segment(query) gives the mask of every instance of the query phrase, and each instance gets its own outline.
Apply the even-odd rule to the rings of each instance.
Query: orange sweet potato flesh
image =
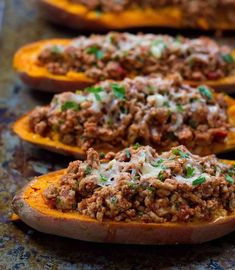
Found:
[[[58,138],[58,134],[54,133],[50,137],[42,137],[41,135],[33,133],[30,129],[28,124],[29,120],[29,113],[23,116],[19,119],[13,124],[13,131],[22,139],[26,141],[36,145],[42,148],[55,152],[67,155],[71,155],[77,158],[81,159],[85,159],[85,152],[81,148],[74,146],[67,145],[60,142]],[[235,129],[231,128],[229,132],[228,136],[224,143],[216,143],[210,146],[198,146],[193,152],[200,155],[206,155],[214,153],[219,153],[234,150],[235,148]],[[229,121],[231,126],[235,126],[235,99],[225,95],[225,99],[228,105],[228,109]],[[98,147],[94,147],[99,151],[104,152],[121,150],[108,145],[99,145]]]
[[[75,211],[63,212],[48,207],[43,198],[42,194],[44,190],[49,184],[57,182],[61,176],[65,173],[65,170],[61,170],[36,178],[22,189],[15,197],[13,201],[13,209],[16,214],[23,221],[28,225],[41,232],[87,241],[113,243],[138,244],[192,244],[206,242],[223,236],[235,230],[235,212],[227,216],[223,216],[218,215],[214,221],[208,222],[174,223],[170,222],[164,223],[153,223],[125,222],[105,221],[101,222],[82,215]],[[223,161],[225,162],[235,164],[235,161]]]
[[[56,75],[48,72],[46,68],[38,65],[37,57],[43,48],[48,45],[54,45],[58,44],[65,45],[72,41],[68,39],[52,39],[50,40],[45,40],[36,42],[25,46],[18,50],[14,57],[13,64],[15,69],[24,83],[34,89],[45,90],[43,91],[54,92],[73,91],[79,89],[83,89],[95,83],[93,79],[89,78],[83,73],[73,72],[69,72],[65,75]],[[186,81],[185,83],[195,86],[197,85],[206,84],[220,91],[224,90],[228,93],[232,93],[235,92],[235,74],[221,79],[213,81]],[[235,58],[235,51],[232,52]]]
[[[177,7],[171,6],[153,9],[152,8],[142,9],[137,8],[116,13],[112,12],[99,13],[95,11],[89,11],[85,6],[72,3],[67,0],[38,0],[39,6],[46,17],[53,22],[73,28],[83,28],[95,30],[120,29],[142,27],[155,27],[185,28],[183,11]],[[207,30],[210,29],[231,30],[235,30],[235,24],[226,22],[223,17],[218,14],[217,19],[214,23],[214,25],[209,25],[207,21],[202,18],[200,18],[195,22],[198,28]]]

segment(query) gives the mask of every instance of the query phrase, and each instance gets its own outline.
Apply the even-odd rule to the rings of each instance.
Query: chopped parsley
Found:
[[[209,99],[212,99],[212,94],[210,90],[205,86],[199,86],[198,88],[201,94]]]
[[[102,183],[106,183],[108,180],[108,178],[107,178],[101,174],[100,175],[100,180]]]
[[[99,49],[96,45],[95,45],[91,47],[89,48],[88,48],[86,52],[89,54],[93,54],[95,55],[97,59],[101,59],[105,56],[104,55],[103,51]]]
[[[84,172],[85,176],[90,175],[92,171],[91,165],[90,167],[88,164]]]
[[[101,101],[101,98],[99,94],[100,92],[104,91],[104,88],[100,86],[98,87],[90,87],[86,88],[86,91],[90,92],[88,93],[93,93],[97,101]]]
[[[156,191],[155,190],[155,188],[150,186],[149,185],[146,189],[152,192]]]
[[[140,175],[136,174],[138,175],[135,175],[133,179],[136,181],[138,181],[140,179]]]
[[[127,184],[129,185],[128,186],[132,189],[137,189],[138,185],[135,183],[131,182]]]
[[[53,124],[51,128],[53,132],[54,131],[55,132],[59,131],[59,126],[57,124]]]
[[[82,93],[82,91],[80,90],[76,90],[76,92],[75,93],[79,95],[83,94]]]
[[[56,197],[56,204],[60,204],[61,203],[61,199],[58,197]]]
[[[114,83],[110,85],[112,86],[111,87],[114,93],[115,97],[119,98],[120,99],[124,99],[125,97],[125,89],[124,87],[119,85],[120,84]]]
[[[168,109],[170,106],[170,105],[168,101],[164,101],[163,106],[167,107]]]
[[[129,160],[131,158],[131,154],[129,150],[130,149],[127,149],[125,150],[126,156]]]
[[[50,48],[50,49],[52,53],[59,54],[63,52],[63,51],[62,47],[58,46],[59,45],[55,45]]]
[[[186,169],[186,178],[190,178],[193,177],[195,173],[195,169],[193,167],[189,166],[187,166]]]
[[[228,169],[227,173],[231,176],[234,175],[234,169]]]
[[[160,181],[164,180],[164,172],[162,171],[160,171],[157,177]]]
[[[136,150],[140,147],[140,144],[138,142],[133,145],[133,149]]]
[[[97,17],[98,17],[102,15],[102,12],[98,7],[95,11]]]
[[[197,186],[195,185],[199,185],[205,182],[206,180],[207,179],[203,176],[198,177],[200,178],[195,179],[192,183],[192,185]]]
[[[226,181],[231,184],[235,183],[234,182],[234,179],[228,174],[226,174],[225,177]]]
[[[149,91],[149,92],[153,92],[155,88],[153,87],[155,86],[149,85],[147,87]]]
[[[111,203],[113,204],[117,203],[118,200],[116,196],[112,196],[110,199]]]
[[[227,63],[234,63],[234,59],[232,55],[230,54],[226,54],[222,55],[223,60]]]
[[[81,109],[80,104],[77,103],[72,101],[67,101],[61,106],[61,110],[63,111],[67,111],[65,110],[71,109],[75,111],[80,111]]]
[[[180,104],[175,105],[177,106],[178,113],[179,112],[184,112],[184,109],[182,105]]]
[[[172,152],[173,154],[181,157],[182,158],[188,158],[189,156],[189,154],[182,151],[182,150],[175,148],[177,149],[173,149]]]
[[[152,164],[150,164],[154,167],[158,167],[165,161],[163,159],[159,159],[159,160]]]
[[[107,123],[109,126],[112,126],[114,122],[112,117],[110,116],[108,116]]]
[[[103,152],[102,151],[99,155],[99,156],[102,160],[105,156],[105,153]]]

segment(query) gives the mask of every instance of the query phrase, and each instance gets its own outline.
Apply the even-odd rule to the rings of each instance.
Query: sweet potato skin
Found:
[[[151,245],[174,244],[193,244],[206,242],[223,236],[235,230],[235,214],[225,217],[217,218],[214,222],[201,223],[197,222],[191,223],[166,223],[158,224],[154,223],[122,222],[105,221],[101,222],[79,214],[75,211],[71,212],[61,212],[55,209],[50,209],[45,203],[42,196],[42,192],[47,185],[58,180],[65,172],[65,169],[36,178],[23,188],[13,199],[13,210],[25,223],[37,230],[42,232],[86,241],[110,243],[137,244]]]
[[[50,40],[42,40],[38,42],[32,43],[21,48],[17,51],[14,57],[13,61],[13,65],[16,71],[23,82],[31,88],[40,90],[50,92],[58,93],[66,91],[74,91],[79,89],[83,89],[93,84],[95,82],[87,77],[82,73],[69,72],[66,76],[62,75],[54,75],[48,72],[45,68],[38,65],[37,61],[37,57],[39,53],[43,47],[49,45],[58,44],[65,45],[69,43],[70,39],[52,39]]]
[[[70,91],[81,90],[89,86],[93,85],[95,81],[88,77],[83,73],[70,72],[65,75],[55,75],[48,72],[46,68],[37,65],[37,57],[39,53],[44,46],[56,44],[66,45],[71,41],[68,39],[53,39],[49,40],[43,40],[33,43],[27,45],[19,49],[16,53],[14,57],[13,64],[14,68],[20,77],[23,82],[31,88],[45,91],[49,92],[58,93],[66,91]],[[205,84],[212,87],[216,90],[220,91],[224,91],[228,93],[235,93],[235,74],[215,81],[184,81],[188,84],[194,86]],[[235,58],[235,51],[233,51],[233,55]]]
[[[138,9],[116,13],[109,12],[104,14],[100,14],[94,11],[89,11],[84,5],[72,4],[65,0],[55,1],[57,0],[38,0],[38,5],[43,15],[49,20],[55,23],[76,29],[89,29],[95,31],[100,30],[120,29],[140,27],[156,27],[185,28],[188,26],[184,24],[183,18],[184,16],[183,11],[176,7],[171,6],[155,9],[156,10],[150,8],[144,10]],[[214,25],[209,25],[207,21],[202,18],[197,19],[195,28],[206,30],[235,30],[235,25],[224,21],[220,18],[214,22]]]
[[[79,159],[85,159],[85,153],[80,147],[66,145],[59,141],[57,137],[53,138],[45,137],[40,136],[39,134],[35,134],[30,130],[28,122],[30,112],[20,118],[13,124],[12,128],[14,132],[22,139],[37,146],[45,149],[50,151],[66,155],[71,155]],[[204,156],[209,154],[218,153],[235,150],[235,131],[230,130],[228,137],[224,143],[218,143],[208,147],[204,146],[197,147],[193,152],[200,155]],[[235,124],[235,100],[229,96],[225,96],[225,99],[228,105],[228,109],[229,121],[233,127]],[[113,151],[115,152],[121,149],[119,147],[115,148],[110,145],[99,145],[99,147],[95,147],[98,151],[103,152]]]

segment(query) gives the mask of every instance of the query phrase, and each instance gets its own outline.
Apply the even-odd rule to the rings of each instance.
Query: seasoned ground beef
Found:
[[[80,214],[101,220],[153,222],[160,223],[169,221],[174,222],[209,221],[233,212],[235,207],[235,187],[234,183],[235,167],[221,163],[215,156],[200,157],[192,154],[183,146],[173,148],[168,152],[158,155],[154,149],[149,146],[141,147],[134,146],[126,149],[116,154],[108,153],[103,159],[99,160],[99,154],[93,149],[88,149],[86,161],[75,161],[70,164],[65,175],[61,177],[57,184],[49,186],[44,192],[44,197],[49,206],[63,211],[70,210],[77,210]]]
[[[38,57],[38,65],[46,67],[49,72],[53,74],[64,75],[71,71],[76,72],[83,72],[88,77],[100,82],[105,79],[112,79],[119,80],[136,75],[147,75],[155,73],[161,73],[165,75],[174,72],[179,72],[184,79],[196,81],[210,80],[214,80],[228,76],[235,70],[235,63],[229,47],[218,45],[215,41],[204,37],[196,39],[189,39],[182,37],[174,38],[166,35],[140,34],[136,35],[127,33],[119,33],[111,32],[106,35],[93,35],[89,37],[82,36],[74,40],[67,46],[58,45],[48,46],[41,51]]]
[[[193,88],[188,85],[183,84],[181,79],[176,73],[170,77],[164,79],[160,76],[148,77],[137,77],[134,79],[126,79],[122,82],[106,81],[99,84],[76,93],[66,92],[55,96],[50,104],[45,107],[38,107],[31,112],[29,119],[30,128],[33,132],[41,135],[50,137],[54,133],[58,133],[60,141],[66,144],[78,146],[85,150],[90,147],[94,147],[105,144],[120,148],[129,146],[134,143],[139,142],[143,144],[149,144],[161,149],[168,149],[173,146],[184,144],[189,148],[194,150],[197,146],[208,146],[216,142],[223,142],[227,135],[229,126],[228,123],[227,108],[223,94],[215,94],[212,90],[205,86],[200,86],[197,88]]]
[[[203,24],[200,24],[200,19],[204,19],[209,26],[214,25],[214,21],[222,18],[224,22],[229,22],[234,23],[235,21],[234,13],[235,9],[235,0],[212,0],[208,1],[202,0],[160,0],[156,1],[152,0],[123,0],[119,1],[113,0],[89,0],[91,1],[83,0],[70,0],[71,2],[81,4],[85,6],[90,10],[94,10],[97,12],[120,12],[135,8],[158,8],[171,6],[176,7],[182,10],[183,18],[183,24],[186,26],[190,26],[194,27],[198,25],[207,28],[207,25]]]

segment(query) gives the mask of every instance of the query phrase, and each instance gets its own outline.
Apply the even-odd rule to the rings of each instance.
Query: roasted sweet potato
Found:
[[[137,244],[192,244],[206,242],[223,236],[235,230],[235,213],[225,217],[222,217],[210,222],[172,223],[174,222],[159,223],[115,222],[104,221],[100,222],[94,219],[81,215],[74,211],[66,212],[62,212],[48,207],[43,198],[42,193],[49,184],[54,183],[65,173],[65,169],[36,178],[22,189],[15,197],[13,201],[13,210],[24,222],[35,229],[45,233],[54,234],[81,240],[99,242],[114,243]],[[234,162],[228,161],[223,161],[225,162],[234,164]]]
[[[74,91],[72,90],[82,89],[95,83],[92,79],[87,77],[84,73],[69,72],[65,75],[55,75],[51,73],[44,67],[37,64],[37,57],[43,48],[48,45],[58,44],[65,45],[71,41],[68,39],[53,39],[49,40],[40,41],[27,45],[21,48],[15,55],[13,64],[15,69],[24,83],[32,88],[46,91],[53,92]],[[235,86],[235,75],[229,76],[218,80],[212,81],[196,82],[198,81],[187,81],[184,82],[194,86],[201,84],[206,84],[218,90],[223,90],[229,93],[234,92]],[[235,58],[235,50],[233,54]]]
[[[85,154],[79,147],[67,145],[60,142],[56,133],[53,134],[51,138],[47,137],[43,137],[38,134],[32,132],[29,127],[29,113],[23,116],[13,124],[13,131],[22,139],[26,141],[36,145],[42,148],[55,152],[68,155],[71,155],[77,158],[84,158]],[[232,127],[229,132],[228,136],[224,143],[217,143],[212,146],[205,147],[205,146],[198,147],[194,151],[194,153],[202,155],[207,155],[207,154],[224,152],[232,150],[235,148],[235,133]],[[235,124],[235,100],[229,96],[225,96],[225,99],[228,105],[228,109],[229,121],[232,126]],[[108,145],[100,145],[98,149],[103,152],[121,150],[119,149],[115,149]]]
[[[112,12],[108,12],[102,13],[94,11],[89,11],[85,6],[73,3],[67,0],[62,0],[58,1],[54,0],[39,0],[38,3],[43,14],[50,20],[56,23],[77,29],[84,28],[94,30],[117,29],[121,29],[137,27],[149,27],[154,26],[159,27],[184,28],[189,26],[184,20],[184,13],[182,10],[175,6],[160,7],[156,9],[149,8],[144,10],[137,8],[116,13]],[[206,29],[219,29],[224,30],[235,29],[235,25],[224,20],[223,16],[218,15],[217,20],[210,24],[203,18],[199,18],[193,24],[195,28]]]

